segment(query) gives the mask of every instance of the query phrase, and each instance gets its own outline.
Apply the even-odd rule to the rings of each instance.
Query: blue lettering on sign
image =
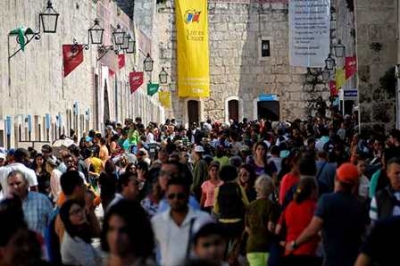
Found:
[[[260,94],[258,98],[259,101],[278,101],[279,99],[277,95],[275,94]]]
[[[357,97],[358,95],[358,91],[356,90],[344,90],[344,97]]]

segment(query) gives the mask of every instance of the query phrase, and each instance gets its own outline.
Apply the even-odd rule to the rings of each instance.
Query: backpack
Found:
[[[59,213],[60,209],[58,206],[54,211],[49,224],[45,231],[45,241],[46,247],[50,262],[56,265],[61,265],[62,261],[61,258],[60,247],[61,249],[61,244],[59,240],[59,237],[55,231],[55,225],[56,219]]]
[[[244,204],[242,200],[242,194],[238,183],[226,183],[219,187],[218,199],[217,198],[220,209],[220,219],[225,219],[244,218],[245,208]]]

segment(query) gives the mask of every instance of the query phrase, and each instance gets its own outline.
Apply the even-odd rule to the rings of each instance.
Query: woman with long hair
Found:
[[[209,213],[211,213],[212,209],[214,205],[214,193],[215,189],[223,184],[223,182],[219,177],[219,170],[220,166],[219,162],[215,161],[212,161],[209,167],[209,173],[208,180],[207,180],[201,185],[202,193],[201,199],[200,201],[200,205],[203,209]]]
[[[44,157],[41,153],[38,153],[34,158],[32,165],[32,169],[34,170],[37,177],[38,185],[38,191],[43,194],[49,196],[51,192],[50,185],[50,175],[46,170],[46,161]]]
[[[317,181],[312,177],[303,177],[297,187],[294,198],[285,209],[282,214],[275,233],[280,234],[282,229],[284,229],[286,233],[285,242],[289,243],[297,239],[306,227],[308,226],[312,219],[317,204],[318,194]],[[285,256],[283,261],[285,266],[298,265],[321,265],[320,258],[316,257],[316,252],[319,241],[319,237],[317,237],[312,240],[302,245],[298,248],[290,252],[286,250]]]
[[[256,180],[256,175],[253,168],[250,164],[245,164],[240,166],[238,175],[239,179],[239,183],[244,189],[246,193],[247,199],[248,197],[249,202],[251,202],[256,199],[257,196],[254,184]]]
[[[63,264],[80,266],[78,265],[93,266],[101,265],[101,259],[99,255],[92,245],[91,242],[91,229],[89,224],[86,219],[84,204],[80,201],[74,200],[67,200],[62,206],[60,210],[60,216],[65,228],[65,232],[61,244],[61,256]]]
[[[123,148],[120,147],[118,143],[119,137],[119,135],[115,134],[110,138],[110,154],[112,159],[118,157],[122,154],[124,153],[124,152]]]
[[[100,175],[99,178],[99,184],[101,189],[100,191],[100,195],[103,209],[106,210],[109,204],[113,199],[115,195],[116,191],[117,177],[115,173],[116,169],[112,159],[110,159],[106,161],[104,169]]]
[[[154,242],[154,236],[151,225],[146,213],[139,203],[122,199],[118,203],[112,205],[106,214],[104,220],[101,238],[101,244],[103,251],[108,252],[107,263],[104,265],[111,266],[138,265],[142,266],[155,265],[153,260]]]
[[[283,205],[287,192],[296,184],[299,182],[300,177],[299,168],[299,164],[300,160],[302,157],[300,150],[296,149],[294,149],[289,156],[290,160],[288,162],[290,166],[291,171],[284,176],[283,177],[280,185],[279,194],[279,202],[282,206]]]
[[[254,154],[252,158],[248,163],[252,166],[257,177],[261,175],[266,174],[274,178],[277,174],[277,170],[274,164],[268,164],[267,159],[267,154],[268,148],[267,144],[263,141],[259,141],[254,145],[253,154]]]

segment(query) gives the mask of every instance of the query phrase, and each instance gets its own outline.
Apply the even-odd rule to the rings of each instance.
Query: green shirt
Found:
[[[272,239],[273,233],[268,230],[268,222],[276,223],[279,216],[279,206],[275,203],[268,199],[258,199],[252,202],[251,202],[246,211],[245,224],[248,229],[248,238],[246,248],[247,253],[254,252],[268,252],[270,243]]]

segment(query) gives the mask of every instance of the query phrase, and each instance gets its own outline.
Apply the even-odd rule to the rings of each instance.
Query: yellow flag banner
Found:
[[[159,91],[159,100],[162,106],[166,108],[171,108],[171,95],[169,91]]]
[[[209,97],[209,82],[210,84],[209,69],[208,16],[207,4],[207,0],[175,0],[177,37],[177,75],[178,97]]]
[[[338,92],[345,83],[346,83],[346,79],[345,70],[342,68],[338,68],[337,67],[335,76],[336,82],[336,89]]]

